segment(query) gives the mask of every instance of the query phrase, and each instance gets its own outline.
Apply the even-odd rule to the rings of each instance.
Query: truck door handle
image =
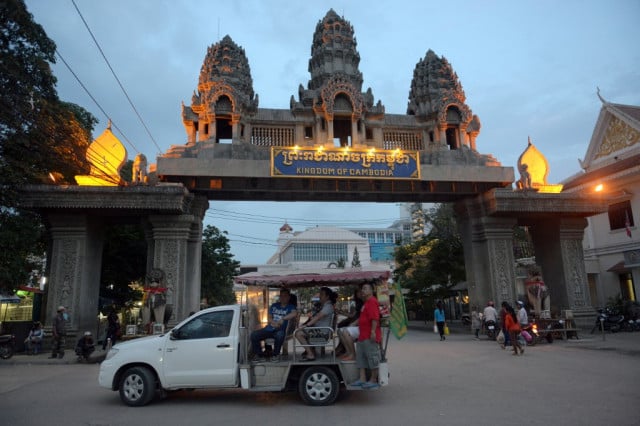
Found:
[[[168,348],[167,347],[166,352],[171,352],[178,349],[176,348],[178,347],[170,347],[172,348]]]
[[[228,344],[220,344],[216,346],[219,348],[227,348],[231,346]]]

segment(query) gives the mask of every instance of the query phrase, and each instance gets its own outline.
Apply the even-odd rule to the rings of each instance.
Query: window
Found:
[[[630,201],[628,200],[623,202],[610,205],[608,210],[608,214],[610,226],[610,230],[625,229],[627,225],[627,221],[630,228],[634,226],[633,216]]]
[[[348,256],[346,244],[334,243],[320,244],[322,243],[297,243],[293,245],[293,261],[305,261],[318,262],[316,261],[329,262],[336,261],[342,258],[346,260]]]
[[[205,314],[198,316],[187,323],[179,329],[176,337],[182,340],[224,337],[228,336],[230,332],[233,315],[233,311],[221,311]]]

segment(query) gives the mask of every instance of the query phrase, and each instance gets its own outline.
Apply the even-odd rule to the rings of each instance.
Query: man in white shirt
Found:
[[[521,327],[526,327],[528,324],[528,316],[526,310],[522,301],[517,301],[518,311],[517,315],[518,317],[518,321]]]
[[[497,312],[495,308],[494,307],[494,303],[493,301],[489,301],[483,312],[483,319],[485,323],[489,321],[494,321],[492,322],[497,323]]]

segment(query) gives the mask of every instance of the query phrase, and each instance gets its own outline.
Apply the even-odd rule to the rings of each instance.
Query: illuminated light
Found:
[[[294,145],[293,149],[296,151],[300,149],[301,148],[297,145]]]
[[[220,179],[211,179],[210,181],[209,188],[212,189],[222,189],[222,180]]]
[[[127,152],[124,146],[115,135],[111,132],[111,123],[109,122],[108,127],[89,146],[86,153],[86,157],[90,164],[90,171],[89,175],[76,175],[75,179],[78,185],[85,186],[117,186],[123,183],[119,174],[122,167],[127,159]]]
[[[323,146],[319,146],[317,149],[318,152],[322,152],[324,149],[324,147]]]
[[[368,154],[369,153],[371,154],[375,152],[375,148],[371,148],[368,150]]]
[[[55,183],[56,181],[55,176],[50,172],[48,175],[51,181]]]
[[[604,188],[603,184],[600,184],[596,185],[596,186],[594,190],[596,192],[601,192]]]

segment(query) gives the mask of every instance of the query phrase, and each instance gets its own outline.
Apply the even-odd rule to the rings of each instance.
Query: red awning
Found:
[[[237,284],[242,284],[252,286],[281,287],[294,288],[300,287],[333,286],[360,285],[366,283],[372,283],[389,280],[390,271],[354,271],[352,272],[344,272],[320,274],[321,273],[300,274],[278,275],[258,275],[254,272],[238,276],[233,280]]]
[[[631,272],[631,270],[625,266],[625,262],[624,260],[617,263],[608,269],[607,268],[607,272],[612,272],[620,274],[627,273]]]

